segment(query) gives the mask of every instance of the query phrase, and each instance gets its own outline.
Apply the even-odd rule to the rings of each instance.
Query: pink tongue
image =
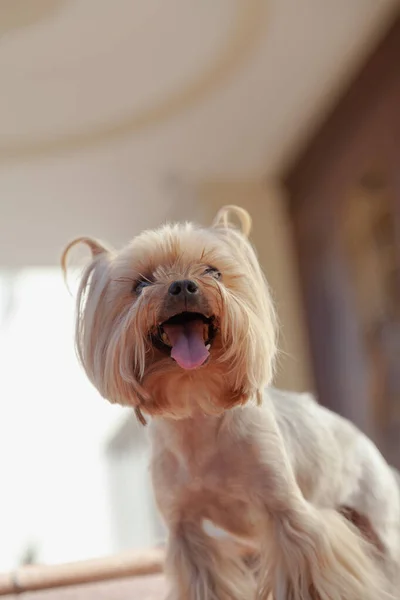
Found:
[[[193,320],[184,324],[164,325],[164,329],[169,339],[172,346],[171,357],[184,369],[193,369],[202,365],[210,354],[205,345],[203,335],[203,322],[200,320]]]

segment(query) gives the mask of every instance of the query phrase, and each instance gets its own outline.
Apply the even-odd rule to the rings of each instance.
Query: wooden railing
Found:
[[[138,576],[159,574],[163,572],[165,553],[164,548],[155,548],[146,550],[127,552],[110,557],[100,558],[65,564],[44,566],[40,565],[25,566],[8,573],[0,574],[0,596],[50,589],[107,581]],[[244,558],[253,556],[254,550],[248,546],[224,539],[219,541],[223,547],[233,546]]]
[[[46,566],[25,566],[6,574],[0,574],[0,596],[11,594],[19,594],[24,592],[84,584],[128,577],[161,573],[163,569],[164,557],[164,549],[150,549],[145,551],[124,553],[111,557],[94,559],[67,564]]]

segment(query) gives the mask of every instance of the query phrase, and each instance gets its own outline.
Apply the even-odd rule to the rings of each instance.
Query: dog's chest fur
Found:
[[[181,519],[184,514],[187,518],[206,519],[234,534],[253,538],[257,524],[251,509],[251,488],[246,481],[245,472],[254,471],[254,449],[250,443],[232,434],[232,429],[222,418],[205,416],[200,416],[186,420],[155,424],[154,430],[152,472],[157,483],[155,487],[157,499],[161,511],[170,522],[170,514],[173,510]]]

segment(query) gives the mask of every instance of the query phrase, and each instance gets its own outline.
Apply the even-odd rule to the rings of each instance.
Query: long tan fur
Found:
[[[189,224],[166,225],[156,230],[144,232],[119,252],[110,252],[97,242],[81,238],[92,250],[92,258],[82,276],[77,302],[76,343],[80,359],[92,383],[107,400],[134,407],[140,422],[149,417],[153,448],[152,471],[156,500],[169,530],[167,569],[171,584],[170,600],[370,600],[399,598],[400,544],[400,492],[395,476],[373,444],[348,422],[320,407],[310,396],[285,393],[270,388],[276,352],[276,320],[269,289],[249,240],[251,217],[240,207],[223,207],[209,229]],[[170,319],[192,312],[199,328],[202,318],[211,341],[208,360],[190,370],[174,361],[163,341]],[[254,546],[258,559],[257,568],[251,568],[237,556],[221,552],[218,541],[204,530],[206,520]],[[177,282],[179,290],[188,281],[196,294],[172,296],[171,285]],[[65,269],[67,249],[62,262]]]

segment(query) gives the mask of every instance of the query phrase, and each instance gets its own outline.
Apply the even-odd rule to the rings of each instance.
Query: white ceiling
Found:
[[[60,247],[71,237],[85,232],[121,243],[143,227],[163,221],[173,200],[168,180],[198,181],[213,178],[255,178],[277,173],[337,95],[387,24],[396,0],[222,0],[23,0],[1,0],[0,5],[0,79],[2,83],[0,105],[0,265],[51,264],[57,261]]]

